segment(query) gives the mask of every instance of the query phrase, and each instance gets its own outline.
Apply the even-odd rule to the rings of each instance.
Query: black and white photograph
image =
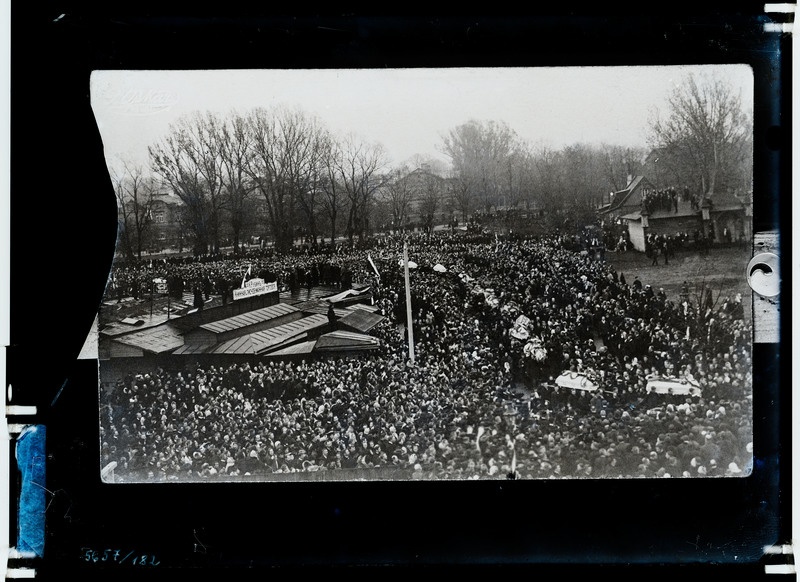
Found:
[[[227,6],[181,13],[162,8],[17,5],[11,29],[8,206],[7,342],[0,359],[5,378],[9,515],[6,541],[9,577],[154,580],[206,574],[222,579],[404,573],[552,576],[758,580],[794,570],[792,489],[796,404],[791,374],[792,266],[792,7],[783,5],[658,7],[552,5],[539,14],[441,14],[267,13],[265,7],[237,14]]]
[[[91,76],[91,102],[118,208],[117,243],[97,322],[99,471],[104,484],[189,483],[744,478],[753,472],[753,294],[743,270],[753,254],[754,77],[747,64],[695,65],[216,70],[95,70]]]

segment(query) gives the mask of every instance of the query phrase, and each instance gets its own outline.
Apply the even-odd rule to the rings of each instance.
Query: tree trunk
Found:
[[[332,210],[331,215],[331,247],[335,246],[336,234],[336,230],[337,212]]]
[[[239,253],[239,230],[237,229],[233,229],[232,235],[233,241],[233,249],[234,255],[238,255]]]
[[[347,234],[348,240],[352,248],[354,237],[354,210],[351,208],[348,215]]]
[[[316,243],[317,238],[316,223],[312,213],[309,219],[309,232],[310,240],[314,243]]]

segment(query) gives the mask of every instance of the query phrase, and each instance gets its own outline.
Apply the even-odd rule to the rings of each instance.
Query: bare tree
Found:
[[[197,165],[204,180],[208,199],[210,242],[214,253],[220,252],[222,215],[226,202],[225,189],[226,171],[222,149],[222,135],[225,123],[219,116],[211,112],[207,112],[203,114],[197,114],[192,118],[194,139],[190,143],[195,147],[191,152],[197,161]]]
[[[318,166],[320,151],[320,130],[317,121],[298,110],[257,108],[248,115],[248,129],[251,133],[252,153],[249,159],[246,171],[265,201],[268,216],[275,238],[275,247],[282,252],[291,248],[298,221],[297,216],[299,201],[309,188],[309,177]]]
[[[219,120],[211,114],[204,115],[196,113],[178,119],[170,128],[166,136],[158,143],[148,148],[153,171],[162,177],[184,203],[186,210],[186,217],[194,239],[194,254],[206,254],[212,246],[217,251],[219,247],[219,226],[220,214],[224,200],[222,196],[222,168],[218,142],[215,137]]]
[[[644,160],[646,152],[643,148],[634,148],[605,144],[601,144],[601,149],[603,157],[604,171],[605,180],[610,184],[609,192],[616,192],[625,188],[628,184],[628,179],[639,174],[642,170],[642,161]]]
[[[222,190],[225,200],[224,204],[230,222],[234,255],[239,252],[241,235],[246,225],[251,222],[252,213],[251,196],[255,185],[246,173],[248,158],[251,152],[250,134],[247,130],[247,119],[243,116],[235,113],[218,126],[217,138],[222,169]]]
[[[651,122],[649,141],[652,147],[661,149],[664,155],[659,163],[673,179],[688,184],[696,184],[706,196],[718,190],[733,189],[747,189],[752,171],[752,113],[744,111],[741,96],[734,94],[732,88],[716,78],[704,78],[700,82],[696,76],[690,74],[675,88],[668,101],[669,107],[664,118],[656,111]]]
[[[530,155],[528,164],[533,202],[542,213],[551,227],[568,227],[572,229],[596,222],[596,211],[602,204],[609,191],[614,188],[608,177],[609,161],[608,146],[601,147],[578,143],[557,151],[543,145]]]
[[[118,207],[120,224],[119,233],[120,245],[128,258],[141,258],[143,250],[149,239],[153,219],[152,215],[155,190],[155,185],[152,178],[144,175],[143,169],[139,166],[133,166],[124,160],[122,167],[122,174],[112,176]]]
[[[336,175],[335,180],[339,182],[343,188],[348,202],[346,234],[352,245],[356,234],[362,241],[367,230],[370,207],[374,200],[374,195],[387,181],[387,177],[381,173],[386,164],[384,148],[379,144],[367,145],[350,135],[343,142],[340,155],[334,158]]]
[[[545,146],[541,146],[533,156],[533,173],[535,177],[536,189],[535,197],[542,210],[552,215],[560,212],[563,207],[563,200],[562,195],[563,185],[559,179],[561,172],[561,154]]]
[[[327,155],[323,157],[322,179],[320,184],[322,196],[322,206],[330,227],[331,245],[334,246],[338,234],[337,227],[339,215],[344,211],[344,203],[346,198],[344,187],[339,178],[338,168],[342,165],[341,159],[343,155],[340,144],[331,138],[327,143]]]
[[[432,232],[436,222],[435,217],[437,212],[441,211],[443,204],[444,188],[442,179],[428,172],[424,172],[421,179],[419,195],[420,204],[419,211],[423,226],[428,233]]]
[[[470,176],[462,173],[454,173],[449,179],[450,191],[455,208],[459,211],[461,218],[465,223],[469,221],[474,210],[474,188],[470,181]]]
[[[407,179],[406,178],[410,172],[409,168],[406,164],[393,170],[390,175],[390,179],[387,182],[385,190],[388,200],[393,230],[402,230],[408,221],[409,217],[413,192]]]
[[[506,160],[506,170],[501,189],[503,193],[503,205],[508,209],[516,209],[525,197],[524,186],[530,182],[529,173],[529,157],[528,153],[520,144],[516,144],[516,148],[511,152]]]
[[[601,188],[605,181],[605,160],[601,150],[595,147],[582,144],[575,144],[563,149],[563,165],[561,175],[566,177],[567,203],[569,208],[574,211],[584,211],[588,209],[591,213],[601,204],[603,191],[607,188]]]
[[[518,148],[515,160],[514,167],[516,170],[512,176],[516,176],[513,186],[518,192],[513,193],[513,198],[517,200],[516,204],[523,204],[526,209],[538,208],[541,206],[535,196],[537,183],[536,178],[535,159],[532,150],[527,144],[523,144]]]
[[[502,200],[502,193],[503,176],[507,176],[508,168],[508,159],[516,149],[518,141],[516,134],[503,122],[490,121],[486,122],[471,120],[450,131],[443,139],[442,151],[450,158],[454,173],[461,177],[461,183],[470,187],[471,193],[476,202],[488,212],[491,207],[497,207]]]
[[[324,186],[327,178],[327,169],[332,139],[328,131],[318,123],[310,125],[308,157],[300,172],[300,188],[298,202],[303,215],[307,233],[315,246],[318,234],[318,218],[323,211]]]

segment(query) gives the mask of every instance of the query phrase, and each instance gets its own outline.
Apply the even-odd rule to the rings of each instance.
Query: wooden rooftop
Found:
[[[294,306],[282,303],[273,305],[201,325],[200,328],[213,333],[221,333],[233,331],[286,315],[300,311]]]

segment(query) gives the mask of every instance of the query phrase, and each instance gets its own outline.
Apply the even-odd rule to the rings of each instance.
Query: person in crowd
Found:
[[[354,357],[333,356],[287,361],[254,358],[248,361],[211,360],[126,373],[101,388],[102,462],[117,461],[116,478],[122,481],[272,479],[288,473],[332,472],[336,475],[416,479],[469,479],[652,478],[747,475],[752,462],[752,328],[742,315],[740,297],[695,306],[690,297],[678,304],[635,278],[631,286],[606,263],[582,251],[581,241],[561,234],[500,241],[484,233],[386,237],[368,250],[382,276],[372,298],[384,319],[372,332],[380,341],[380,349]],[[281,287],[287,286],[298,264],[317,270],[320,283],[340,285],[343,271],[354,281],[371,282],[374,274],[365,249],[345,250],[334,256],[308,250],[300,255],[264,257],[258,268],[273,271]],[[412,275],[412,305],[416,359],[410,364],[400,330],[405,324],[404,275],[397,265],[404,241],[417,266]],[[170,263],[168,270],[187,281],[201,280],[205,270],[233,280],[241,259]],[[661,394],[648,389],[651,378],[671,378],[677,386],[697,388]],[[554,381],[563,371],[591,382],[594,390],[562,387]],[[116,272],[118,279],[137,280],[135,266]],[[512,333],[521,314],[527,319],[525,334]],[[444,273],[432,269],[438,263],[448,266]]]

